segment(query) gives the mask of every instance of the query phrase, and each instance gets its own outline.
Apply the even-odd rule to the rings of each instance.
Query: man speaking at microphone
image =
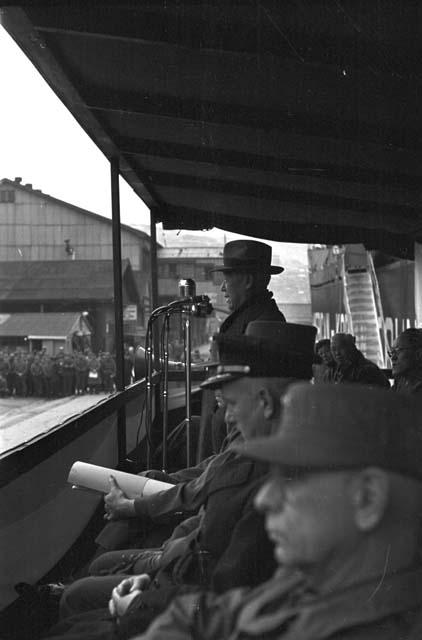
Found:
[[[223,252],[223,265],[215,267],[214,271],[222,273],[224,278],[220,289],[224,294],[230,313],[221,326],[219,333],[230,337],[244,334],[249,323],[254,321],[285,322],[285,317],[278,308],[272,293],[267,289],[272,275],[283,273],[283,267],[271,265],[272,247],[259,241],[243,239],[229,242],[225,245]],[[187,483],[186,490],[179,494],[190,497],[179,504],[179,511],[184,512],[187,516],[196,512],[202,496],[209,463],[214,461],[237,436],[237,432],[227,434],[227,428],[224,419],[224,407],[220,407],[212,412],[212,426],[207,431],[213,441],[203,448],[203,460],[199,465],[170,474],[163,478],[161,472],[149,471],[148,477],[172,481],[176,484]],[[130,522],[125,519],[108,524],[96,539],[97,544],[105,551],[128,547],[132,542],[134,547],[139,546],[139,533],[130,526]],[[215,404],[214,391],[204,391],[203,402]],[[114,497],[118,501],[120,492],[118,488],[113,487],[108,497],[113,503]]]

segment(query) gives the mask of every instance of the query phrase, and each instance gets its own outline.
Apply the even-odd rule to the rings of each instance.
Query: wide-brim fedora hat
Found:
[[[219,354],[216,371],[201,384],[202,388],[214,389],[242,377],[289,377],[299,379],[308,380],[313,376],[312,368],[315,338],[317,330],[314,326],[272,321],[254,321],[248,324],[244,335],[232,336],[221,334],[216,336]]]
[[[235,448],[238,452],[245,456],[270,463],[285,469],[287,475],[304,473],[356,469],[374,466],[422,481],[422,403],[419,397],[404,396],[387,390],[359,385],[314,385],[297,383],[290,386],[282,401],[283,407],[281,424],[278,432],[266,438],[257,438]]]
[[[227,273],[235,271],[254,271],[272,274],[273,275],[282,273],[285,269],[280,266],[271,265],[272,255],[272,250],[271,246],[261,242],[253,240],[237,240],[226,243],[224,247],[223,254],[223,265],[217,266],[210,271]]]

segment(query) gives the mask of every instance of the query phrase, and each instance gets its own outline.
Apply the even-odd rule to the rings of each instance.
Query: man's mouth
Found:
[[[284,536],[283,535],[280,531],[272,529],[266,527],[267,534],[270,540],[275,544],[280,544],[284,540]]]

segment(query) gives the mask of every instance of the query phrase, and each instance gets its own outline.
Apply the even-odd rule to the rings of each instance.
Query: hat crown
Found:
[[[271,246],[259,241],[242,239],[228,242],[224,247],[223,252],[223,266],[213,269],[216,271],[253,270],[273,274],[277,274],[282,272],[284,268],[271,265],[272,251]]]
[[[257,262],[261,260],[265,263],[271,264],[272,252],[271,246],[261,242],[250,240],[236,240],[227,243],[224,247],[223,254],[223,259],[234,259],[244,261],[250,261]]]
[[[310,379],[312,375],[313,352],[316,327],[274,322],[255,322],[248,325],[250,335],[230,336],[221,334],[216,337],[219,353],[219,373],[233,373],[232,379],[244,375],[252,377],[291,377],[301,379]],[[307,340],[298,340],[298,336],[303,334],[300,330],[293,339],[294,330],[296,326],[307,331]],[[204,385],[214,384],[211,377]]]

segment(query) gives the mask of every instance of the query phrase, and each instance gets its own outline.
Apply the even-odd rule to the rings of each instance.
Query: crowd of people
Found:
[[[97,552],[84,577],[66,584],[60,602],[60,620],[48,634],[50,639],[83,640],[294,640],[416,640],[422,637],[422,572],[420,539],[422,511],[422,329],[403,332],[391,349],[394,383],[392,389],[380,370],[361,355],[351,335],[339,334],[316,348],[326,369],[315,383],[315,328],[288,323],[273,309],[267,286],[271,272],[269,246],[249,241],[236,241],[224,247],[223,284],[231,314],[215,339],[219,363],[202,385],[205,392],[215,393],[224,419],[226,437],[218,448],[195,466],[172,473],[149,469],[142,474],[169,483],[169,487],[154,494],[128,497],[111,476],[109,493],[104,498],[106,526],[97,538]],[[329,348],[326,359],[321,346]]]
[[[376,364],[366,359],[361,351],[357,348],[355,338],[351,334],[337,333],[331,339],[324,339],[317,342],[315,348],[317,363],[314,367],[314,383],[353,383],[390,388],[389,380]],[[392,365],[391,374],[394,382],[392,389],[408,395],[422,392],[422,329],[410,328],[402,332],[394,342],[388,353]]]
[[[66,352],[61,346],[55,355],[49,355],[46,350],[28,352],[19,348],[14,351],[3,349],[0,353],[0,395],[4,397],[38,397],[48,399],[57,398],[88,393],[112,393],[115,388],[116,365],[113,355],[108,352],[100,352],[96,354],[88,348],[83,351]],[[125,357],[125,381],[128,385],[132,378],[133,358],[127,351]]]

